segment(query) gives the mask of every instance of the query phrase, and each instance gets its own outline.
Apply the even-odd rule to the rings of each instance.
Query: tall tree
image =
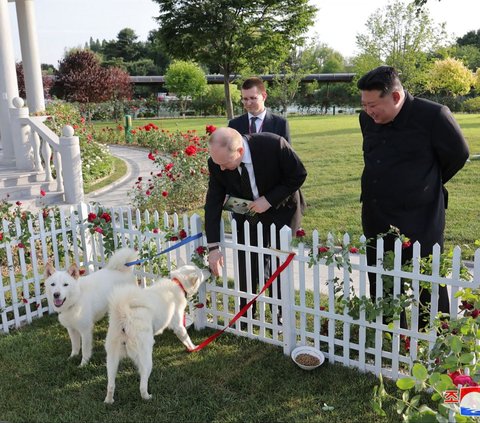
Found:
[[[157,19],[160,25],[159,34],[167,50],[173,57],[189,60],[193,59],[211,68],[219,67],[223,75],[227,114],[229,119],[233,117],[233,109],[229,87],[229,76],[238,72],[247,64],[264,68],[286,57],[293,47],[303,44],[302,36],[312,24],[317,9],[306,0],[153,0],[159,4],[160,15]]]
[[[405,86],[413,92],[423,83],[422,78],[423,72],[428,60],[428,54],[436,50],[447,41],[447,35],[445,31],[445,24],[434,24],[426,10],[422,10],[417,14],[414,4],[405,4],[399,0],[395,0],[382,9],[377,9],[367,20],[365,32],[358,34],[356,42],[361,56],[356,58],[356,71],[359,76],[372,68],[366,69],[361,68],[359,64],[378,65],[383,63],[396,67],[400,72]]]

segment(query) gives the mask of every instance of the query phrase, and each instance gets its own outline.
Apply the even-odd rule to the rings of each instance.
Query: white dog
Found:
[[[109,325],[105,345],[107,356],[108,385],[105,403],[114,403],[115,381],[119,363],[122,358],[130,357],[135,364],[140,374],[140,392],[143,399],[150,400],[151,396],[148,392],[148,381],[152,368],[152,356],[154,341],[154,335],[162,333],[166,327],[172,330],[189,351],[195,348],[183,324],[184,313],[187,305],[187,298],[197,292],[201,284],[209,277],[210,273],[193,265],[185,265],[171,272],[171,279],[165,278],[159,279],[151,286],[146,288],[134,287],[122,287],[113,292],[110,300],[109,315]]]
[[[126,267],[125,263],[136,260],[138,256],[134,250],[129,248],[123,248],[116,251],[110,259],[106,267],[89,275],[82,277],[76,264],[71,265],[67,271],[58,271],[48,262],[45,271],[45,283],[48,302],[59,315],[59,321],[68,331],[70,337],[72,349],[70,357],[78,355],[81,345],[82,353],[82,358],[80,366],[86,365],[91,357],[94,323],[103,318],[108,310],[108,301],[109,295],[115,286],[128,284],[136,287],[136,279],[132,271],[133,267]]]

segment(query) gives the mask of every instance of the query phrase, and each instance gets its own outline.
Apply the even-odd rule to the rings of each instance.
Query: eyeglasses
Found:
[[[254,102],[258,100],[261,95],[259,94],[253,97],[242,97],[241,100],[243,103],[246,103],[250,101],[250,102]]]

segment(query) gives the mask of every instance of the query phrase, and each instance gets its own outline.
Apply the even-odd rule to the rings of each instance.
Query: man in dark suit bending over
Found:
[[[469,155],[468,147],[458,125],[447,107],[424,99],[414,97],[403,88],[396,70],[389,66],[381,66],[371,71],[358,80],[357,86],[360,90],[363,109],[359,117],[363,140],[364,167],[361,184],[362,218],[363,231],[367,238],[376,238],[378,234],[387,232],[392,224],[414,242],[419,241],[421,245],[421,254],[424,258],[432,253],[432,248],[437,242],[443,249],[445,221],[445,211],[448,202],[447,191],[444,186],[464,165]],[[440,286],[438,308],[442,312],[449,313],[448,288]],[[367,260],[370,265],[376,264],[376,254],[373,243],[367,250]],[[430,302],[430,292],[424,288],[420,294],[420,305],[426,307]],[[377,297],[374,274],[369,274],[371,296]],[[403,250],[402,258],[404,262],[412,257],[412,247]],[[419,328],[427,324],[428,313],[420,313]],[[393,250],[393,237],[386,237],[385,250]],[[401,326],[406,327],[405,315],[403,313]]]
[[[247,113],[240,116],[229,121],[228,126],[235,129],[242,134],[251,134],[261,132],[270,132],[281,136],[291,143],[289,125],[286,119],[278,115],[272,113],[265,108],[265,101],[267,97],[267,93],[263,82],[260,78],[252,77],[244,81],[241,88],[241,100]]]
[[[219,247],[220,237],[220,225],[222,208],[227,195],[253,200],[249,207],[256,213],[254,217],[234,213],[233,217],[237,223],[237,234],[239,243],[245,243],[244,225],[245,219],[249,220],[251,245],[257,245],[257,221],[263,223],[263,242],[265,247],[270,246],[270,224],[275,223],[278,240],[281,228],[285,225],[289,226],[299,206],[296,193],[306,179],[307,173],[301,161],[283,137],[270,133],[257,133],[250,136],[243,136],[233,128],[218,128],[212,135],[209,141],[210,158],[208,162],[210,176],[205,207],[205,224],[209,253],[208,257],[209,265],[214,275],[220,275],[223,264],[223,256]],[[247,292],[247,271],[245,261],[245,252],[239,250],[239,272],[240,290]],[[259,282],[258,261],[258,254],[251,254],[251,270],[252,292],[256,294]],[[250,192],[246,194],[241,174],[248,171]],[[241,298],[241,308],[246,302],[246,298]],[[270,265],[266,265],[267,272]]]

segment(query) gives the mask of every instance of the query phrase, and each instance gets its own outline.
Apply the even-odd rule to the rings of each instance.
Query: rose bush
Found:
[[[45,123],[52,131],[61,136],[62,130],[65,125],[69,125],[73,127],[75,135],[79,137],[82,166],[83,182],[88,184],[107,176],[113,172],[113,158],[110,154],[107,147],[95,140],[95,132],[90,125],[87,125],[85,120],[75,106],[69,103],[59,101],[55,101],[47,104],[46,111],[48,117]]]
[[[199,137],[196,131],[178,132],[172,133],[159,129],[152,124],[148,124],[141,131],[134,134],[136,141],[150,147],[148,157],[156,168],[150,172],[150,177],[146,179],[139,177],[129,195],[134,206],[142,210],[158,210],[181,213],[200,207],[204,202],[208,181],[208,170],[207,161],[209,156],[207,145],[208,133],[215,131],[213,126],[207,126],[207,134]]]

